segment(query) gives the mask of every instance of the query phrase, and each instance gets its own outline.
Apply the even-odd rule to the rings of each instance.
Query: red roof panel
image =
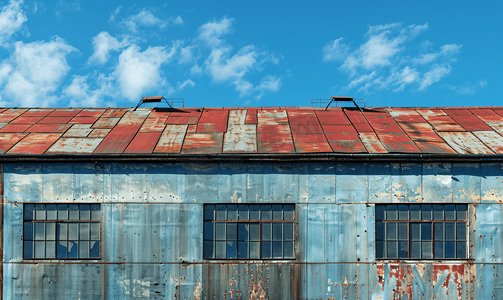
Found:
[[[71,116],[61,116],[53,117],[49,116],[44,118],[37,123],[42,124],[65,124],[69,122],[72,118]]]
[[[10,123],[2,128],[0,131],[1,132],[7,133],[8,132],[12,133],[19,132],[17,133],[23,132],[31,126],[33,125],[28,124],[14,124]]]
[[[26,130],[26,132],[43,133],[63,133],[67,130],[73,125],[69,124],[35,124]]]
[[[12,124],[34,124],[40,121],[43,117],[35,117],[23,116],[27,113],[24,114],[10,122]]]
[[[331,146],[334,152],[351,153],[362,153],[366,152],[366,150],[361,141],[343,140],[341,141],[334,141],[330,142],[330,146]]]
[[[296,140],[295,145],[295,149],[297,153],[331,153],[332,149],[329,144],[325,141],[326,142],[297,142]]]
[[[89,124],[93,124],[99,117],[98,116],[94,117],[80,117],[78,116],[73,118],[68,122],[71,123]]]
[[[161,135],[161,132],[139,132],[134,138],[124,152],[125,153],[152,153]]]
[[[76,115],[80,112],[80,109],[72,109],[68,110],[65,109],[61,110],[55,110],[46,116],[51,117],[72,117]]]
[[[183,145],[181,154],[199,154],[218,153],[222,153],[223,147],[223,133],[187,133]]]

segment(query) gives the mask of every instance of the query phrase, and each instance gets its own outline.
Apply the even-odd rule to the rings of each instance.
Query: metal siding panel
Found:
[[[355,245],[356,251],[347,251],[350,253],[354,253],[356,257],[356,262],[369,262],[369,256],[371,257],[370,261],[375,261],[375,252],[374,243],[369,243],[368,239],[370,232],[374,232],[373,227],[375,226],[373,215],[374,217],[374,206],[371,207],[366,204],[354,204],[349,206],[354,208],[355,222],[355,226],[356,232],[354,233]],[[368,230],[370,228],[373,229]]]
[[[219,179],[219,187],[218,191],[219,195],[219,201],[227,203],[247,203],[247,172],[248,170],[246,164],[236,163],[220,163],[218,167],[219,167],[218,175]]]
[[[308,243],[309,239],[308,230],[308,214],[309,204],[297,204],[295,208],[296,210],[296,239],[295,237],[296,243],[296,257],[298,261],[303,262],[307,262],[309,253],[308,252]],[[301,274],[305,277],[305,272]],[[321,203],[317,206],[322,205]]]
[[[185,175],[181,173],[181,164],[149,164],[148,171],[148,195],[149,193],[148,202],[169,202],[176,203],[184,201],[182,195],[184,189]]]
[[[180,299],[181,295],[179,289],[180,282],[179,267],[178,265],[166,264],[124,264],[123,287],[123,291],[124,299],[155,299],[156,297],[170,299]]]
[[[336,203],[356,203],[367,202],[368,198],[368,185],[367,166],[366,164],[352,163],[347,163],[343,164],[337,164],[336,173]]]
[[[502,187],[503,173],[503,163],[485,163],[481,165],[481,174],[484,176],[481,176],[481,203],[503,203],[503,191]]]
[[[202,281],[202,265],[198,264],[199,265],[181,265],[179,269],[179,276],[180,280],[179,289],[179,299],[182,299],[182,296],[185,299],[203,299],[202,294],[203,290]]]
[[[336,262],[340,261],[340,252],[344,250],[341,243],[340,243],[344,236],[341,233],[341,223],[346,221],[342,217],[341,209],[341,205],[329,204],[324,204],[324,225],[325,229],[324,246],[324,261],[329,262]]]
[[[369,163],[367,168],[368,176],[368,202],[377,202],[375,203],[383,202],[381,203],[391,202],[391,168],[390,164],[374,163]]]
[[[4,272],[8,269],[7,262],[21,262],[23,259],[23,243],[22,239],[23,227],[23,205],[19,205],[15,203],[3,203],[3,251]],[[4,284],[9,279],[4,275]]]
[[[422,168],[421,164],[413,163],[392,163],[391,172],[391,180],[392,194],[393,196],[392,201],[403,202],[417,202],[422,200],[421,185],[421,174]]]
[[[73,188],[74,188],[73,179],[74,170],[73,165],[69,164],[42,164],[42,201],[50,202],[57,201],[74,201]]]
[[[74,200],[81,201],[102,201],[103,195],[103,189],[99,189],[100,184],[102,188],[103,175],[102,171],[100,175],[98,171],[102,169],[98,164],[88,163],[82,163],[80,164],[72,164],[73,168],[73,188],[72,186],[73,196]],[[44,193],[45,191],[45,184],[44,186]]]
[[[203,204],[184,203],[179,205],[180,207],[178,218],[178,227],[180,231],[178,243],[179,243],[179,250],[178,259],[180,263],[189,262],[187,263],[200,262],[203,255],[203,250],[201,246],[203,243],[202,227],[203,229]]]
[[[422,178],[422,194],[423,202],[453,202],[453,191],[452,182],[453,172],[451,163],[423,163]]]
[[[271,182],[272,186],[272,196],[268,202],[293,203],[298,202],[299,198],[299,168],[298,164],[286,164],[282,165],[273,165],[272,170]]]
[[[325,217],[324,204],[307,204],[307,235],[303,238],[303,242],[307,244],[306,262],[325,262],[325,223],[324,225]]]
[[[501,228],[503,221],[503,206],[498,204],[477,204],[476,207],[477,220],[476,218],[475,231],[476,242],[475,244],[476,252],[475,263],[502,263],[503,250]]]
[[[335,165],[331,164],[314,163],[308,164],[309,190],[309,203],[333,203],[335,200],[335,183],[336,179],[335,172]]]
[[[273,197],[272,172],[272,165],[268,164],[248,164],[247,183],[247,202],[254,203],[268,202]]]
[[[325,286],[325,264],[306,264],[306,284],[307,290],[306,297],[301,299],[323,299],[326,292]]]
[[[13,164],[9,163],[4,165],[4,190],[5,196],[4,200],[10,202],[42,202],[42,179],[41,164],[32,163],[18,164]]]
[[[479,203],[481,198],[481,167],[479,163],[452,163],[453,175],[452,181],[453,195],[453,202],[468,203]]]
[[[218,164],[187,163],[182,165],[182,175],[183,173],[185,178],[184,189],[183,202],[207,203],[212,202],[220,202],[219,193],[219,187]]]

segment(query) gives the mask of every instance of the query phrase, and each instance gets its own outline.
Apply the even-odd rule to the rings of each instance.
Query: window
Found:
[[[204,259],[295,259],[295,206],[291,204],[264,205],[254,204],[221,204],[217,205],[204,205]]]
[[[24,231],[23,235],[24,251],[24,259],[96,259],[100,257],[100,221],[101,217],[100,204],[24,204]]]
[[[375,204],[375,223],[376,259],[467,259],[467,205],[451,204],[393,204],[379,205]]]

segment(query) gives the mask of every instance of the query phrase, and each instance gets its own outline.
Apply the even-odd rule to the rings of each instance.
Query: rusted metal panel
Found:
[[[51,133],[53,134],[43,133],[31,133],[21,141],[14,145],[7,153],[10,154],[42,154],[56,141],[61,137],[61,134]]]
[[[63,136],[64,137],[74,137],[83,138],[88,136],[93,130],[89,124],[74,124],[71,128],[67,130]]]
[[[403,132],[400,126],[396,123],[372,123],[373,122],[370,123],[373,129],[376,133],[401,133]]]
[[[24,115],[22,116],[31,117],[44,117],[51,113],[54,110],[52,109],[30,109],[22,114]]]
[[[77,116],[73,118],[67,123],[72,123],[89,124],[93,124],[97,119],[98,121],[99,116],[93,117],[81,117]]]
[[[134,138],[124,152],[125,153],[152,153],[161,135],[161,132],[139,132]]]
[[[0,122],[10,122],[21,115],[23,113],[27,110],[25,109],[10,109],[3,111],[0,115]]]
[[[265,142],[261,141],[259,136],[258,147],[258,152],[261,153],[295,153],[295,150],[293,142],[291,143],[279,143]]]
[[[100,154],[119,154],[123,152],[129,144],[129,142],[108,142],[102,141],[98,147],[97,147],[93,153]]]
[[[350,121],[342,111],[315,111],[320,123],[323,125],[351,125]]]
[[[138,126],[142,125],[145,120],[150,113],[151,109],[139,109],[139,110],[127,112],[120,120],[117,126]]]
[[[120,118],[130,110],[116,109],[107,109],[101,116],[101,118]]]
[[[38,122],[44,118],[42,117],[37,117],[25,116],[23,115],[19,117],[10,122],[12,124],[33,124]]]
[[[422,168],[421,164],[411,163],[392,163],[391,166],[391,178],[392,200],[394,202],[422,202],[421,175]]]
[[[207,133],[222,132],[226,132],[227,130],[228,117],[229,111],[227,110],[212,110],[210,111],[204,111],[198,123],[197,132],[200,133],[206,132]]]
[[[234,120],[238,124],[233,124],[229,123],[226,134],[225,132],[224,134],[223,153],[257,153],[257,143],[256,138],[257,134],[255,125],[248,125],[240,124],[238,120]],[[244,122],[244,118],[242,121]]]
[[[91,154],[101,142],[104,138],[87,138],[63,137],[54,143],[46,152],[48,154]]]
[[[438,154],[445,153],[445,154],[452,153],[456,153],[449,145],[444,142],[430,142],[416,141],[415,143],[418,148],[420,148],[423,153],[434,153]]]
[[[256,124],[258,123],[257,116],[255,115],[247,115],[246,117],[245,124]]]
[[[441,142],[443,141],[434,130],[430,124],[426,123],[398,123],[402,128],[409,136],[413,141],[430,141]]]
[[[452,165],[453,175],[452,179],[453,197],[453,202],[466,203],[480,203],[481,187],[481,168],[480,164],[476,163],[453,163]]]
[[[88,137],[95,138],[99,138],[106,137],[106,135],[112,130],[110,129],[92,129],[91,133],[89,133]]]
[[[111,143],[128,143],[131,141],[138,131],[141,125],[123,125],[125,126],[120,126],[114,127],[110,133],[108,134],[104,140],[104,142]]]
[[[469,131],[489,131],[493,130],[486,124],[478,118],[470,113],[468,112],[470,114],[462,115],[450,115],[450,117],[466,130]]]
[[[49,114],[48,117],[72,117],[78,114],[81,110],[82,109],[56,109]]]
[[[423,123],[427,121],[419,114],[419,113],[412,109],[403,110],[397,109],[388,109],[389,115],[395,119],[395,121],[402,123],[402,122],[409,123]]]
[[[248,111],[246,110],[229,110],[228,123],[228,125],[244,125],[245,123]]]
[[[357,133],[356,129],[351,125],[322,125],[323,131],[326,133]]]
[[[115,118],[103,117],[103,116],[97,120],[92,126],[92,128],[109,129],[111,129],[119,122],[120,118]]]
[[[329,143],[333,151],[334,152],[355,153],[363,153],[367,152],[362,142],[358,141],[350,140],[343,140],[341,141],[330,141]]]
[[[23,132],[33,125],[27,124],[20,124],[18,125],[14,124],[10,124],[5,126],[0,130],[0,132],[5,133],[14,133],[19,132],[17,133]]]
[[[27,129],[26,132],[43,133],[63,133],[67,130],[73,125],[71,124],[35,124]]]
[[[77,117],[95,117],[96,119],[100,117],[105,111],[106,110],[94,109],[83,109],[83,110],[79,112],[76,116]]]
[[[414,142],[398,142],[386,141],[382,141],[382,143],[389,153],[421,153],[421,150],[416,146]]]
[[[378,132],[377,134],[380,140],[385,143],[391,142],[402,143],[412,143],[412,141],[407,134],[406,134],[402,132]]]
[[[436,123],[431,123],[430,121],[430,124],[434,127],[436,131],[441,132],[462,132],[466,131],[465,129],[458,124],[456,123],[440,123],[442,122]]]
[[[317,116],[311,111],[287,111],[288,115],[288,119],[290,124],[318,124],[319,122]]]
[[[488,148],[478,139],[470,132],[439,132],[439,135],[457,152],[461,154],[493,154],[495,153]]]
[[[503,164],[499,163],[494,163],[492,164],[483,164],[481,167],[481,186],[480,190],[481,200],[482,203],[503,203],[503,189],[501,188],[503,169]]]
[[[386,153],[388,152],[384,146],[373,132],[369,133],[363,132],[359,132],[359,136],[362,142],[369,153]]]
[[[45,117],[38,122],[40,124],[65,124],[69,122],[72,118],[72,117],[65,116],[61,116],[55,117],[48,116],[46,117]]]
[[[501,135],[494,131],[474,131],[473,134],[481,141],[494,152],[497,154],[503,154],[503,138]]]
[[[200,153],[198,154],[217,153],[222,153],[223,147],[223,133],[187,133],[184,141],[181,153],[186,154],[193,154]]]
[[[323,133],[323,131],[320,125],[316,123],[314,124],[290,124],[290,128],[292,133],[316,134]]]
[[[169,115],[169,113],[161,113],[153,111],[152,111],[147,118],[140,129],[140,132],[161,132],[164,130],[165,126],[165,122]]]
[[[288,119],[287,112],[284,110],[279,110],[270,109],[266,110],[263,110],[257,111],[257,117],[259,126],[260,125],[287,125],[288,123]]]
[[[197,131],[197,125],[188,125],[187,132],[188,133],[196,133]]]
[[[197,111],[192,111],[186,110],[188,111],[180,112],[172,112],[166,121],[166,124],[175,125],[184,125],[197,124],[201,115],[201,112]]]
[[[154,153],[180,153],[181,149],[187,129],[187,125],[167,125],[160,138],[157,145],[154,150]]]
[[[368,185],[367,167],[366,164],[357,164],[350,163],[346,164],[337,164],[336,173],[336,203],[355,203],[366,202],[368,198],[368,190],[359,188],[360,187]]]
[[[271,134],[291,134],[289,125],[266,125],[260,124],[258,125],[257,126],[257,131],[260,135],[268,133]]]

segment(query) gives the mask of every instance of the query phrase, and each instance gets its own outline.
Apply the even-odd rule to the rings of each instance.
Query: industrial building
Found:
[[[503,299],[502,234],[503,226],[503,107],[417,108],[308,108],[274,107],[242,108],[134,108],[28,108],[0,109],[1,260],[0,285],[4,299],[409,299]]]

